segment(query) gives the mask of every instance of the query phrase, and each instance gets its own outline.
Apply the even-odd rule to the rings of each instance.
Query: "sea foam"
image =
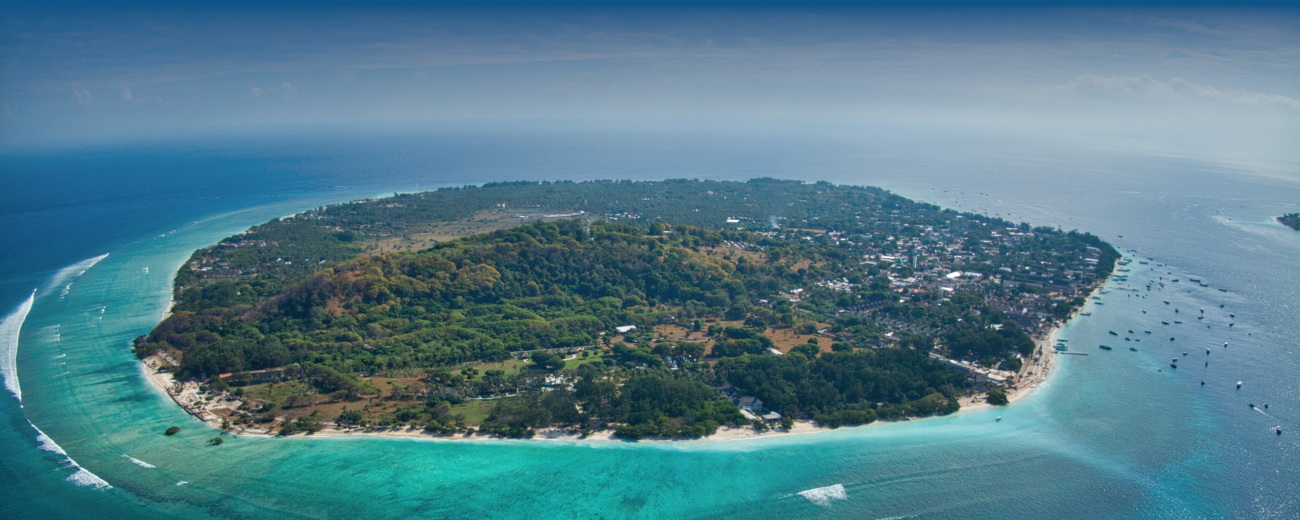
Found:
[[[67,480],[81,486],[87,486],[99,489],[112,489],[111,485],[103,479],[81,466],[67,454],[65,450],[41,430],[29,421],[29,425],[38,433],[36,438],[40,443],[40,449],[62,455],[65,459],[66,466],[77,470],[65,480]]]
[[[122,457],[127,459],[134,464],[147,469],[155,469],[156,466],[125,454],[123,454]]]
[[[108,252],[101,255],[80,261],[64,268],[59,270],[51,279],[47,284],[44,292],[51,292],[56,288],[62,286],[60,293],[60,299],[64,298],[70,292],[74,279],[82,275],[95,265],[108,256]]]
[[[30,312],[36,296],[36,290],[32,291],[31,295],[0,323],[0,372],[3,376],[5,388],[9,390],[21,403],[22,398],[21,389],[17,373],[17,352],[21,328]]]
[[[815,504],[824,507],[829,507],[834,500],[844,500],[848,497],[846,490],[842,484],[836,484],[830,486],[815,488],[797,493]]]
[[[31,295],[0,323],[0,373],[3,377],[5,386],[18,400],[21,407],[22,395],[17,370],[17,353],[21,329],[34,303],[38,289],[34,289]],[[107,257],[106,253],[76,263],[59,270],[47,284],[45,293],[62,285],[61,298],[69,293],[73,279],[82,275],[95,265]],[[57,324],[54,341],[61,341],[61,335],[57,333]]]

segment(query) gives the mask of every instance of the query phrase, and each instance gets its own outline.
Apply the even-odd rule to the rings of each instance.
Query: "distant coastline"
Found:
[[[1300,231],[1300,213],[1292,213],[1277,217],[1276,220],[1283,225],[1297,231]]]

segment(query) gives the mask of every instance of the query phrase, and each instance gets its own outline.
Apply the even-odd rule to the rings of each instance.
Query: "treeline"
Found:
[[[761,398],[764,407],[790,417],[809,417],[820,424],[832,427],[863,424],[876,420],[952,413],[959,408],[956,398],[964,392],[962,377],[920,351],[909,349],[871,349],[815,355],[815,351],[793,352],[783,356],[746,355],[721,360],[716,369],[720,378],[740,393]]]

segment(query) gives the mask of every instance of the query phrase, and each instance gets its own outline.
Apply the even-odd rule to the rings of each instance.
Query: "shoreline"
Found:
[[[244,436],[270,438],[281,438],[267,429],[239,427],[222,429],[224,420],[214,411],[236,409],[242,403],[200,392],[196,381],[180,383],[168,372],[159,371],[158,367],[165,363],[175,365],[172,361],[157,354],[145,358],[141,365],[145,378],[152,387],[169,397],[185,411],[219,432],[239,437]],[[427,441],[468,442],[502,442],[509,441],[632,442],[614,438],[612,429],[597,431],[583,438],[562,428],[546,428],[538,430],[533,438],[517,439],[490,436],[440,435],[429,434],[418,428],[406,428],[383,430],[368,430],[362,427],[342,428],[331,426],[300,438],[401,438]],[[1025,361],[1013,387],[1007,388],[1008,406],[1029,395],[1051,377],[1058,353],[1052,348],[1067,320],[1051,328],[1043,338],[1035,340],[1035,348],[1042,353]],[[817,426],[811,421],[797,420],[789,430],[770,430],[759,432],[750,427],[720,427],[713,435],[696,439],[644,439],[634,442],[667,443],[705,443],[728,442],[831,432],[840,429]],[[983,392],[959,399],[960,409],[951,415],[977,413],[998,406],[987,403]],[[930,416],[892,421],[875,421],[868,424],[840,428],[861,428],[935,418],[945,416]],[[295,435],[282,438],[299,438]]]

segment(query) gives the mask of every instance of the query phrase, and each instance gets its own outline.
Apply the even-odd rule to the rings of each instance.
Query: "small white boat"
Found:
[[[1002,416],[997,416],[995,420],[996,422],[1000,422],[1002,420]]]

